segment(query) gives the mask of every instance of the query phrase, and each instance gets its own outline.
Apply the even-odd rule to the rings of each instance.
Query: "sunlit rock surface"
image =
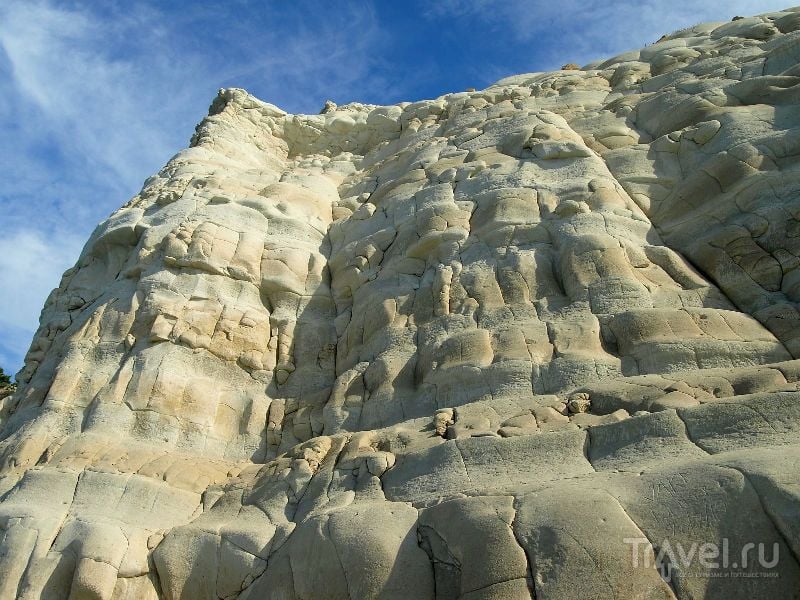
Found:
[[[192,140],[134,198],[99,226],[47,302],[15,394],[0,401],[0,598],[204,599],[421,598],[794,598],[800,589],[800,122],[800,8],[678,31],[645,48],[577,69],[512,76],[486,89],[386,107],[328,104],[321,115],[290,115],[237,89],[222,90]],[[712,549],[729,548],[727,564]]]

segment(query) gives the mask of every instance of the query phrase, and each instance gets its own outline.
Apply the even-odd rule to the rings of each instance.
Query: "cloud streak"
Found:
[[[0,28],[0,42],[11,66],[12,83],[18,92],[19,108],[30,117],[28,134],[55,136],[54,142],[61,151],[86,160],[96,171],[92,178],[102,178],[103,183],[129,189],[141,180],[142,169],[151,167],[150,154],[162,156],[175,146],[170,130],[159,127],[158,119],[171,116],[186,99],[179,94],[166,95],[167,82],[181,90],[185,75],[169,62],[169,53],[162,53],[158,36],[151,33],[139,34],[140,46],[152,48],[146,52],[140,52],[141,62],[116,57],[114,39],[130,33],[142,16],[135,14],[120,18],[110,27],[89,13],[70,11],[40,3],[12,3],[5,10]],[[158,112],[159,98],[168,98]],[[189,63],[187,69],[198,67]]]

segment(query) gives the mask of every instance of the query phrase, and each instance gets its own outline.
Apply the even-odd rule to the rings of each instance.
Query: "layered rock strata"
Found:
[[[290,115],[237,89],[222,90],[191,141],[134,198],[99,226],[46,304],[15,394],[0,401],[0,598],[227,599],[288,598],[792,598],[800,591],[800,109],[800,8],[679,31],[641,50],[575,69],[510,77],[486,89],[396,106],[329,105],[321,115]],[[730,548],[733,563],[747,544],[767,549],[765,559],[721,566],[673,552],[705,545]]]

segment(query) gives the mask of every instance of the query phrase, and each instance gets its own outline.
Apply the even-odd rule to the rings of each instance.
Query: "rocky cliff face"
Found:
[[[351,104],[313,115],[290,115],[237,89],[222,90],[192,139],[132,200],[99,226],[46,304],[15,393],[0,403],[0,597],[152,599],[361,598],[790,598],[800,590],[800,314],[800,8],[676,32],[643,49],[578,69],[513,76],[481,91],[386,107]],[[673,551],[725,541],[735,566],[717,568]],[[745,544],[764,545],[774,565],[737,560]]]

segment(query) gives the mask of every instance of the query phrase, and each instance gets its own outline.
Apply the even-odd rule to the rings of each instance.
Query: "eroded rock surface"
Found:
[[[321,115],[290,115],[237,89],[222,90],[192,139],[133,199],[100,225],[46,304],[15,394],[0,400],[0,597],[137,599],[376,598],[793,598],[800,589],[800,72],[800,8],[682,30],[643,49],[579,68],[514,76],[485,89],[388,107],[328,104]],[[729,548],[730,563],[712,568],[705,545]],[[738,558],[748,543],[753,549],[745,565]]]

